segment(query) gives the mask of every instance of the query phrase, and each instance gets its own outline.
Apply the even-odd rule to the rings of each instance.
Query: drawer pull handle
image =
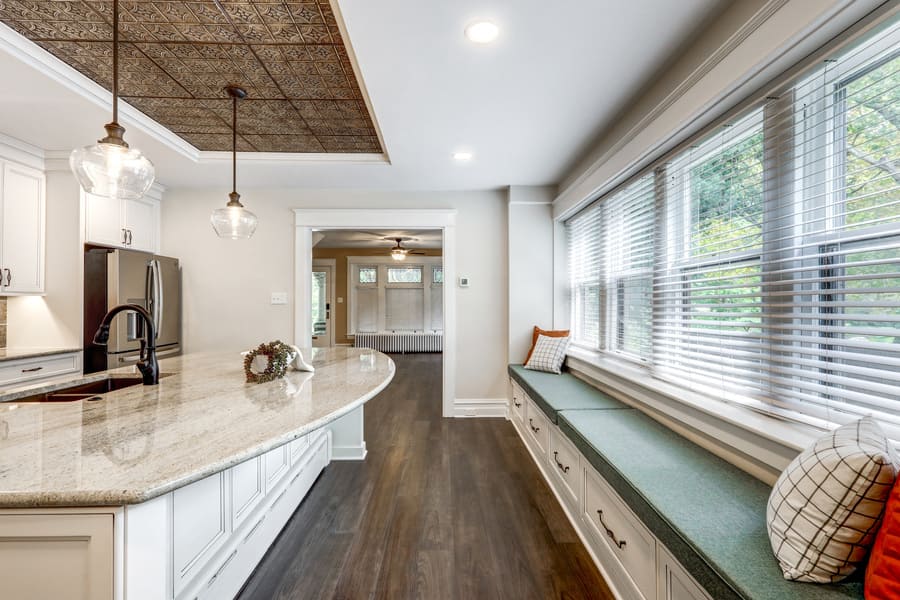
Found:
[[[559,469],[564,473],[568,473],[569,469],[570,471],[570,466],[566,465],[564,465],[559,461],[558,456],[558,451],[554,451],[553,456],[554,454],[554,459]]]
[[[514,406],[517,408],[521,408],[522,405],[523,404],[514,400]]]
[[[614,532],[607,527],[603,520],[603,510],[597,510],[599,517],[600,522],[604,529],[606,533],[617,547],[620,549],[624,549],[626,545],[626,540],[617,540]]]
[[[305,469],[300,469],[294,476],[289,483],[289,486],[293,485],[297,480],[303,473]]]
[[[529,423],[530,427],[534,433],[538,433],[540,431],[540,427],[538,427],[534,426],[533,421],[533,419],[529,418]]]
[[[208,583],[208,587],[212,585],[218,577],[224,570],[231,561],[237,554],[237,550],[234,550],[228,557],[216,572],[211,578]]]
[[[288,491],[287,486],[276,498],[273,502],[271,506],[270,510],[274,509],[275,507],[285,495]]]
[[[37,367],[29,368],[20,370],[23,373],[36,372],[41,370],[43,369],[42,365]]]

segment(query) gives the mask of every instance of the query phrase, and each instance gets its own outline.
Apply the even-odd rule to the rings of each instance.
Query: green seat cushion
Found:
[[[614,399],[569,373],[555,374],[525,369],[522,365],[509,365],[508,370],[510,375],[539,406],[553,422],[557,424],[557,413],[562,410],[617,409],[628,409],[628,406]]]
[[[766,529],[766,505],[771,487],[660,424],[640,411],[598,411],[562,410],[558,425],[633,511],[714,599],[803,600],[863,599],[862,571],[848,581],[826,585],[785,581],[772,553]]]

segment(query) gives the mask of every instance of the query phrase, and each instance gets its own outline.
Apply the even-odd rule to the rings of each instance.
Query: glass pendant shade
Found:
[[[99,142],[96,144],[74,149],[70,156],[70,167],[82,188],[89,193],[112,198],[137,199],[143,196],[152,186],[155,176],[154,165],[137,149],[130,148],[126,145]]]
[[[401,261],[405,260],[406,256],[406,252],[401,249],[393,249],[391,252],[391,258],[396,261]]]
[[[258,220],[255,214],[243,207],[239,201],[239,194],[233,192],[229,194],[230,200],[225,207],[214,210],[210,218],[211,224],[219,237],[233,239],[249,239],[257,228]]]

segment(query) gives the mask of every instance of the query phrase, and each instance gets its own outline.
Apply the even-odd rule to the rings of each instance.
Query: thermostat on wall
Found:
[[[461,276],[458,278],[459,286],[460,287],[469,287],[469,278],[465,276]]]

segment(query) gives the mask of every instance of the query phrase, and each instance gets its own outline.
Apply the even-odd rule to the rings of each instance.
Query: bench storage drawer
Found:
[[[600,476],[590,467],[585,466],[584,471],[584,503],[583,517],[602,554],[612,556],[620,563],[638,594],[636,598],[650,600],[656,598],[656,542],[654,537]],[[616,582],[619,590],[625,593],[625,589]]]
[[[527,439],[529,439],[535,452],[542,457],[546,457],[549,444],[550,421],[543,412],[530,398],[526,398],[525,426]]]
[[[511,383],[512,391],[512,396],[510,408],[510,414],[521,422],[524,422],[526,409],[525,406],[527,396],[521,388],[516,382],[512,381]]]
[[[566,499],[570,501],[574,507],[578,508],[581,495],[583,473],[580,462],[580,454],[574,446],[561,432],[558,427],[553,426],[550,431],[550,438],[548,454],[549,468],[559,479],[565,492]]]

